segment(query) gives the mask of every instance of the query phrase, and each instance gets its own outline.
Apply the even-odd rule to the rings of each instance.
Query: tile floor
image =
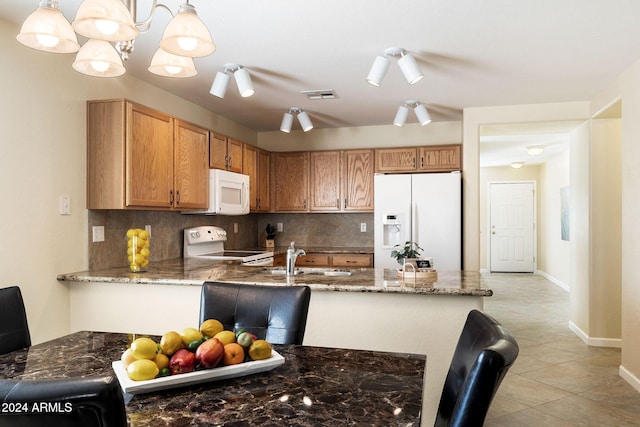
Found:
[[[618,376],[621,349],[586,346],[568,327],[569,294],[542,276],[529,274],[484,274],[488,286],[494,290],[494,296],[485,299],[485,311],[498,319],[512,332],[520,346],[520,352],[515,364],[508,373],[496,395],[484,426],[515,426],[519,427],[536,426],[640,426],[640,393]]]

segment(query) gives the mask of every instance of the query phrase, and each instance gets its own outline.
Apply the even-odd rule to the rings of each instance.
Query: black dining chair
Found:
[[[473,309],[468,315],[455,350],[443,389],[436,418],[435,427],[463,427],[482,426],[494,396],[508,370],[516,360],[519,350],[516,340],[499,322],[487,314]]]
[[[243,329],[254,334],[260,339],[264,339],[274,344],[302,344],[304,335],[311,292],[309,286],[270,286],[224,283],[216,282],[204,282],[202,289],[200,307],[200,323],[211,318],[219,320],[227,330],[236,330]]]
[[[118,381],[112,376],[99,377],[73,378],[41,380],[16,380],[4,379],[0,380],[0,400],[5,411],[0,411],[0,426],[23,427],[38,427],[42,426],[65,427],[127,427],[127,420],[123,395]]]
[[[4,354],[16,350],[28,347],[31,345],[30,335],[24,303],[20,289],[17,285],[0,289],[0,354]]]

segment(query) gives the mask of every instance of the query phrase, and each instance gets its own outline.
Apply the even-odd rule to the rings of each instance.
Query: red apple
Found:
[[[202,343],[197,349],[195,355],[196,360],[205,368],[212,368],[218,365],[224,356],[224,344],[218,339],[214,337]]]
[[[196,357],[193,353],[186,349],[180,349],[173,354],[168,365],[172,375],[180,374],[194,371],[196,363]]]

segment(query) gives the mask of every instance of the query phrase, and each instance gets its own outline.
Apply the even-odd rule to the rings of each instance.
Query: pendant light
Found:
[[[79,34],[91,39],[98,39],[113,42],[134,40],[139,34],[130,12],[121,0],[84,0],[81,4],[77,11],[75,19],[72,24],[74,30]]]
[[[184,78],[196,76],[198,74],[192,58],[188,57],[183,57],[171,54],[159,48],[158,49],[152,58],[151,63],[148,69],[150,72],[161,76],[179,78]]]
[[[197,15],[194,6],[187,3],[180,6],[179,12],[169,23],[165,29],[163,36],[160,42],[160,47],[164,50],[177,56],[201,57],[209,55],[215,51],[216,47],[207,28]]]
[[[72,65],[75,70],[86,75],[97,77],[116,77],[124,74],[126,70],[118,53],[113,46],[108,41],[91,39],[85,43],[78,53],[75,60]]]
[[[75,34],[70,24],[59,9],[57,0],[41,0],[38,9],[26,18],[16,39],[22,44],[31,48],[43,51],[57,53],[72,53],[77,52],[80,48]]]

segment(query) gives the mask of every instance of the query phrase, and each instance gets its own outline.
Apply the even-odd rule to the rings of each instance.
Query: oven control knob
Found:
[[[200,233],[197,231],[193,232],[191,232],[191,237],[194,238],[198,238],[200,237]]]

